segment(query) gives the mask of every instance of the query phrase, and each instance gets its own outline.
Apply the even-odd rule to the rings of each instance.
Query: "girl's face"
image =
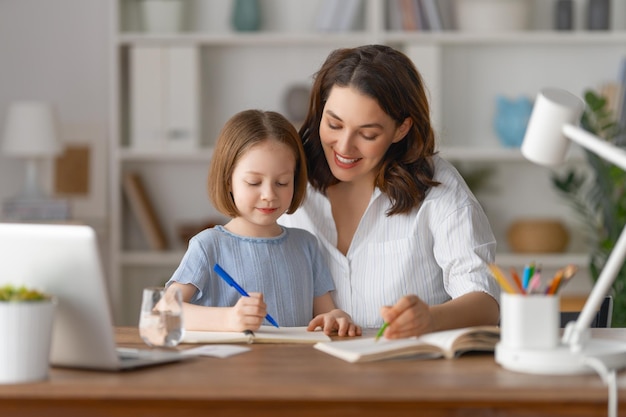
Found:
[[[376,100],[361,93],[354,88],[333,86],[323,110],[319,133],[323,149],[331,171],[336,178],[343,182],[352,182],[369,181],[373,184],[378,167],[390,145],[403,139],[411,125],[410,119],[406,120],[401,126],[397,127],[393,119],[382,110]]]
[[[268,139],[250,148],[241,156],[234,169],[231,179],[231,192],[236,206],[241,215],[233,220],[227,225],[228,230],[240,235],[256,237],[266,237],[279,235],[281,230],[276,221],[289,207],[293,198],[296,161],[292,151],[288,146],[272,139]]]

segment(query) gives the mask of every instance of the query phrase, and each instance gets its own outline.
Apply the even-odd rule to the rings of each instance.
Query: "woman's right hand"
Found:
[[[415,295],[408,295],[400,298],[396,304],[392,306],[385,306],[381,308],[381,315],[384,321],[389,323],[385,333],[385,337],[391,339],[403,338],[417,336],[430,332],[434,330],[434,322],[430,310],[429,305]]]
[[[250,293],[248,297],[241,297],[233,307],[229,308],[229,311],[227,315],[228,326],[233,331],[256,330],[261,326],[267,313],[266,306],[261,293]]]

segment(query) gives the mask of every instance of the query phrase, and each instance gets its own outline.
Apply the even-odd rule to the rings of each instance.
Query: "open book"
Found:
[[[477,326],[466,328],[449,330],[430,333],[417,337],[390,340],[382,338],[377,341],[373,338],[360,338],[344,341],[336,341],[329,343],[323,342],[315,344],[315,348],[331,355],[352,363],[373,361],[411,356],[425,358],[453,358],[469,351],[494,351],[496,344],[499,340],[499,326]]]
[[[321,342],[330,342],[331,338],[323,333],[321,330],[311,331],[307,331],[307,327],[283,327],[277,328],[270,326],[261,326],[258,330],[254,331],[247,330],[243,332],[196,331],[186,331],[182,343],[283,343],[307,343],[311,344]]]

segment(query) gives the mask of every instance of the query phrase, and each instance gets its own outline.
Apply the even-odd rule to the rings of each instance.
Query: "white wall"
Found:
[[[107,0],[0,0],[0,133],[4,127],[6,112],[10,103],[15,100],[28,99],[46,100],[55,104],[60,118],[62,139],[67,142],[89,142],[99,155],[92,157],[92,179],[89,197],[72,199],[72,208],[75,217],[90,220],[102,220],[106,215],[106,176],[107,162],[106,153],[108,110],[109,50],[108,41],[111,2]],[[0,156],[0,201],[15,195],[21,190],[25,174],[24,163]],[[51,186],[50,166],[44,166],[45,180]]]

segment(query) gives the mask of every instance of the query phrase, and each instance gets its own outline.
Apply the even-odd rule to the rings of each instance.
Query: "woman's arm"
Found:
[[[450,329],[482,325],[496,325],[499,320],[499,304],[491,295],[481,292],[472,292],[439,305],[429,306],[415,295],[403,296],[393,307],[386,306],[381,309],[381,314],[383,318],[389,325],[385,332],[385,338],[401,338],[420,335],[426,333]]]
[[[181,291],[183,302],[184,327],[188,330],[229,331],[257,330],[261,325],[267,313],[262,294],[258,293],[250,293],[250,297],[241,297],[233,307],[212,307],[196,305],[189,302],[197,290],[195,286],[191,284],[181,284],[174,281],[168,288],[177,288]]]

